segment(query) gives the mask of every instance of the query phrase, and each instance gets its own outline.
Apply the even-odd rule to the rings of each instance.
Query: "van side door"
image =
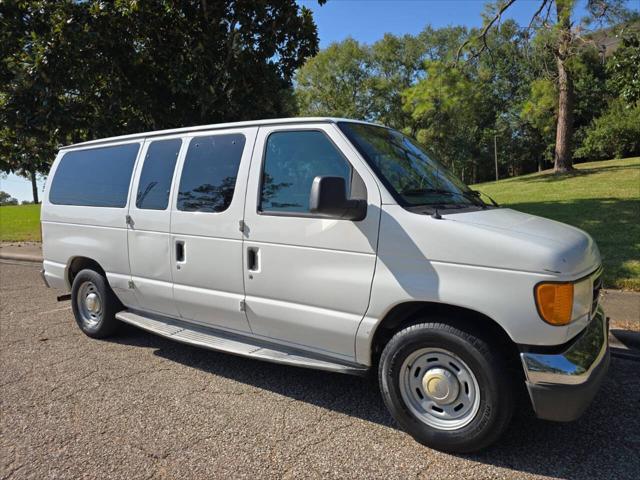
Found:
[[[246,333],[250,331],[243,305],[244,291],[242,268],[242,246],[243,240],[240,225],[243,215],[246,181],[257,131],[256,127],[216,130],[189,136],[177,183],[171,213],[171,260],[174,283],[174,297],[179,314],[186,320],[208,326]]]
[[[338,129],[330,123],[260,126],[249,178],[245,214],[244,272],[247,314],[253,333],[271,340],[349,360],[354,360],[354,344],[356,331],[367,310],[375,267],[380,215],[380,193],[373,175]],[[360,221],[320,217],[309,212],[309,197],[312,184],[316,176],[337,176],[345,178],[349,197],[367,201],[367,216]]]
[[[157,139],[148,139],[145,143],[135,173],[127,220],[130,270],[136,296],[141,309],[174,317],[178,315],[173,296],[173,279],[171,266],[170,207],[172,199],[172,187],[177,163],[184,141],[179,135]]]

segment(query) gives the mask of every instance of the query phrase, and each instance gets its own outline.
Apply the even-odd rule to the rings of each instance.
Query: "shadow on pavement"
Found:
[[[537,420],[526,403],[522,403],[504,437],[493,446],[481,453],[461,456],[469,460],[523,472],[569,479],[588,478],[631,478],[630,472],[640,472],[640,414],[640,370],[638,362],[616,359],[612,359],[609,376],[593,404],[578,422],[562,424]],[[174,342],[126,325],[120,336],[111,342],[154,349],[154,353],[160,357],[199,370],[343,414],[391,428],[398,429],[383,403],[374,380],[274,364],[206,350]],[[611,464],[620,465],[620,471],[610,469]]]

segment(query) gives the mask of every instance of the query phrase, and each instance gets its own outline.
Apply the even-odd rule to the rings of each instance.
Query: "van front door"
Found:
[[[175,169],[183,142],[180,137],[146,140],[136,169],[127,221],[128,228],[129,261],[134,290],[140,309],[174,317],[179,316],[173,298],[173,281],[171,269],[170,246],[170,210],[172,186]]]
[[[350,360],[354,359],[355,332],[367,309],[374,272],[380,215],[380,195],[376,182],[368,168],[334,125],[329,122],[296,126],[260,126],[249,178],[245,211],[244,273],[247,316],[254,334],[279,342]],[[368,206],[366,218],[360,221],[321,218],[309,213],[309,194],[315,176],[339,176],[344,177],[351,197],[366,199]]]
[[[174,190],[175,196],[171,213],[171,260],[174,283],[174,298],[181,317],[192,322],[245,333],[250,330],[243,307],[244,293],[242,270],[242,246],[243,240],[239,225],[242,219],[247,176],[257,128],[241,128],[221,131],[214,131],[190,136],[182,165],[179,181]]]

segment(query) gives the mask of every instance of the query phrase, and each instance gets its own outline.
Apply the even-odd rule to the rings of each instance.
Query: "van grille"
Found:
[[[599,270],[596,274],[593,279],[593,294],[592,299],[591,316],[595,313],[599,304],[600,297],[600,293],[602,288],[602,270]]]

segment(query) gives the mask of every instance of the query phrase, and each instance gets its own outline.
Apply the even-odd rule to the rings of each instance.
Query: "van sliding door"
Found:
[[[190,136],[180,171],[178,183],[175,187],[171,215],[171,265],[174,282],[174,299],[181,318],[192,322],[245,333],[250,331],[244,309],[244,290],[242,270],[243,239],[240,225],[243,215],[247,173],[258,128],[236,128],[227,130],[213,131]]]

